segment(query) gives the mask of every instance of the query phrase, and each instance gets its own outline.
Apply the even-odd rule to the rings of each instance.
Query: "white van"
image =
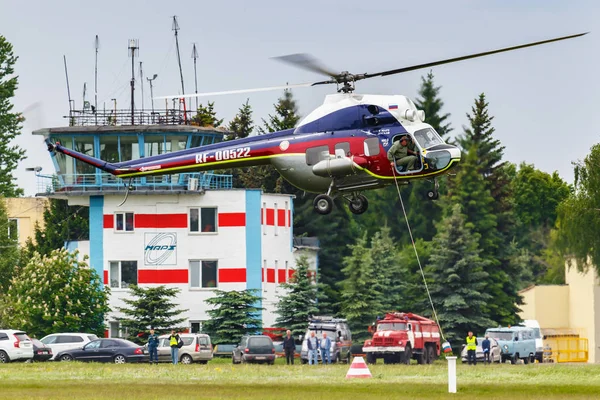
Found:
[[[520,325],[533,329],[535,337],[536,353],[535,357],[539,363],[543,363],[543,335],[542,337],[540,326],[537,320],[524,320]]]

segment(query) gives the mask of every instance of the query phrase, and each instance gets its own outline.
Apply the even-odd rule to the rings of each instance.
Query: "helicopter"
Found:
[[[446,143],[425,119],[424,111],[418,109],[411,99],[402,95],[374,95],[354,93],[356,81],[391,75],[579,37],[589,32],[576,34],[458,57],[374,73],[355,74],[345,71],[338,73],[326,67],[307,54],[294,54],[275,58],[277,60],[327,76],[327,80],[301,84],[219,92],[157,97],[162,98],[182,98],[285,89],[331,84],[337,85],[337,93],[326,96],[324,103],[301,120],[295,128],[286,130],[217,143],[129,161],[110,163],[78,152],[46,139],[48,150],[65,154],[120,178],[125,178],[257,166],[270,164],[291,184],[306,192],[318,193],[313,202],[314,210],[324,216],[332,211],[334,198],[341,196],[348,202],[349,210],[355,214],[362,214],[368,209],[368,200],[363,191],[385,187],[395,182],[405,184],[417,179],[433,180],[433,187],[426,196],[433,201],[439,197],[437,177],[447,173],[460,162],[461,152],[458,147]],[[405,137],[416,153],[416,162],[411,169],[399,166],[394,159],[388,159],[388,151],[395,141]]]

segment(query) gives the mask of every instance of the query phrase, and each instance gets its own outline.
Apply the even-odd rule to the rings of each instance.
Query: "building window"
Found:
[[[118,288],[125,289],[132,285],[137,285],[137,274],[138,270],[137,265],[137,261],[114,261],[110,263],[109,275],[110,285],[111,288]]]
[[[190,209],[189,216],[189,222],[190,232],[194,232],[211,233],[217,232],[217,207],[204,207],[202,208],[194,208]]]
[[[202,322],[204,321],[190,321],[190,329],[191,333],[201,333],[202,331]]]
[[[115,213],[115,231],[123,231],[130,232],[134,230],[134,212],[128,212],[124,213]]]
[[[18,240],[19,236],[19,223],[18,219],[17,219],[12,218],[8,220],[8,235],[10,239],[14,240]]]
[[[113,321],[112,321],[108,324],[110,325],[109,332],[109,337],[113,338],[117,338],[120,337],[119,332],[119,322]]]
[[[210,261],[202,260],[191,260],[189,263],[189,276],[190,288],[194,289],[207,288],[213,288],[217,287],[217,278],[218,262],[214,260]]]

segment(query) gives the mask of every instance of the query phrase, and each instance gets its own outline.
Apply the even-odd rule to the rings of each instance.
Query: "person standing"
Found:
[[[294,364],[295,343],[294,339],[291,335],[291,331],[287,329],[286,335],[283,340],[283,346],[286,358],[286,361],[287,365]]]
[[[175,330],[172,330],[169,338],[169,342],[171,349],[171,353],[172,361],[174,365],[178,364],[178,354],[180,337],[176,332],[175,334]]]
[[[486,333],[485,338],[482,342],[483,358],[484,356],[483,362],[488,364],[491,363],[490,356],[490,341],[488,336]]]
[[[466,339],[467,355],[468,364],[471,365],[471,364],[476,365],[477,360],[476,359],[476,352],[478,341],[477,343],[477,338],[473,336],[473,332],[469,331]]]
[[[323,331],[323,336],[320,342],[321,354],[322,363],[325,364],[331,364],[330,350],[331,348],[331,339],[327,337],[327,333]]]
[[[311,330],[310,336],[307,340],[308,351],[309,365],[318,364],[318,357],[319,341],[317,337],[315,336],[315,332]]]
[[[158,335],[156,335],[154,329],[150,329],[150,335],[148,336],[148,340],[149,362],[152,363],[158,363],[157,349],[158,343]]]

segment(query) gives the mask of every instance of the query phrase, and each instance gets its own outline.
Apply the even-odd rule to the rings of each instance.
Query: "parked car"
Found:
[[[540,326],[537,320],[524,320],[521,325],[533,329],[536,346],[536,354],[535,358],[541,363],[543,362],[544,348],[543,337],[541,331]]]
[[[233,349],[238,345],[234,344],[219,344],[214,346],[213,352],[213,356],[216,357],[223,357],[228,358],[232,357],[232,353]]]
[[[53,357],[53,353],[51,348],[47,346],[38,339],[31,339],[33,347],[33,361],[47,361]]]
[[[535,334],[533,329],[519,326],[502,328],[488,328],[485,334],[492,338],[496,339],[501,349],[502,362],[510,361],[513,365],[517,363],[520,358],[526,364],[535,362],[536,349]]]
[[[71,361],[73,360],[91,362],[113,362],[116,364],[121,364],[131,362],[137,362],[148,361],[148,355],[144,353],[143,347],[128,340],[115,338],[108,339],[99,339],[91,341],[82,347],[77,349],[72,349],[60,352],[56,355],[56,359],[62,361]]]
[[[493,363],[500,363],[502,360],[501,349],[498,343],[495,339],[490,337],[490,361]],[[477,343],[476,356],[477,362],[483,362],[484,358],[482,346],[482,343],[485,337],[477,337]],[[467,351],[466,344],[463,344],[461,355],[461,359],[464,364],[468,361],[467,356]]]
[[[5,363],[13,361],[29,361],[33,359],[33,346],[30,339],[25,332],[16,330],[0,330],[0,363]]]
[[[51,360],[57,359],[56,355],[67,350],[76,349],[80,348],[92,341],[99,339],[95,334],[83,333],[56,333],[45,336],[40,341],[52,349],[53,356]]]
[[[351,358],[352,336],[346,319],[335,318],[328,316],[321,316],[319,317],[313,317],[310,321],[302,342],[301,353],[301,359],[304,364],[308,362],[308,349],[307,340],[310,336],[310,332],[315,332],[315,336],[320,340],[322,339],[322,334],[326,332],[332,343],[330,350],[331,362],[339,362],[343,361],[349,363]],[[320,349],[318,352],[318,360],[321,360]]]
[[[185,333],[180,333],[179,335],[183,342],[183,346],[179,349],[178,353],[179,361],[184,364],[190,364],[194,362],[198,362],[205,364],[213,358],[213,348],[211,342],[210,336],[206,334],[195,333],[191,334]],[[157,350],[159,362],[171,362],[171,350],[169,340],[170,334],[159,336],[159,342]]]
[[[240,344],[232,350],[232,360],[233,364],[246,363],[267,363],[273,365],[276,357],[274,344],[271,338],[265,335],[255,335],[251,336],[246,336],[242,337]]]

